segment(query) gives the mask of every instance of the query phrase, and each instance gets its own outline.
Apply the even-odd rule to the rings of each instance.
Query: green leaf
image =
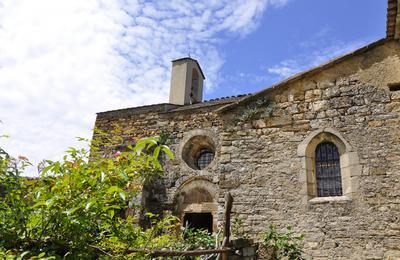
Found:
[[[124,180],[128,180],[129,178],[127,174],[123,171],[120,171],[119,174]]]
[[[154,151],[153,154],[154,158],[157,160],[159,157],[159,155],[161,148],[160,146],[157,146]]]
[[[112,219],[115,213],[114,210],[109,210],[108,213],[109,217]]]
[[[137,142],[134,149],[137,155],[139,155],[142,153],[143,149],[147,148],[148,149],[154,146],[157,146],[158,144],[158,140],[160,140],[156,137],[150,137],[148,138],[142,139]]]
[[[24,252],[20,255],[20,259],[22,259],[27,255],[31,252],[30,251],[26,251]]]
[[[60,162],[55,162],[52,168],[52,169],[54,173],[58,173],[60,170]]]
[[[49,166],[44,167],[42,171],[41,170],[41,175],[46,175],[46,173],[52,169],[52,165],[47,165]],[[49,163],[52,164],[52,162],[50,161],[45,161],[49,164]]]
[[[87,202],[85,206],[85,210],[88,211],[91,206],[91,205],[94,203],[90,201],[88,202]]]
[[[124,202],[126,199],[126,197],[125,192],[119,192],[120,199],[121,198]]]
[[[140,139],[142,140],[139,140],[136,144],[134,149],[137,155],[141,154],[142,150],[146,147],[146,143],[144,139]]]
[[[174,156],[172,152],[168,146],[164,145],[160,146],[162,147],[162,151],[170,158],[168,159],[172,159],[170,160],[174,159]]]
[[[46,201],[40,201],[36,203],[32,206],[33,210],[35,208],[37,208],[41,206],[45,206],[46,205]]]
[[[105,210],[107,211],[111,209],[117,209],[117,210],[121,209],[121,207],[117,205],[111,205],[109,206],[105,206],[104,209]]]
[[[55,202],[55,198],[57,197],[54,196],[50,199],[46,200],[45,204],[48,208],[52,207]]]
[[[107,191],[108,194],[112,194],[118,192],[123,192],[123,191],[120,187],[116,186],[111,186]]]
[[[114,243],[118,242],[118,238],[116,237],[110,237],[109,240],[110,242]]]
[[[77,211],[82,208],[82,206],[78,206],[76,207],[71,209],[67,211],[66,212],[67,215],[71,215],[75,213]]]

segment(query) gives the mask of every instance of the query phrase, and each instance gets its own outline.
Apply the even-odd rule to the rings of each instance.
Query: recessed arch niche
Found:
[[[205,216],[211,214],[212,218],[211,228],[208,229],[211,231],[215,231],[217,227],[217,212],[218,208],[217,197],[217,187],[212,182],[205,178],[196,177],[188,180],[181,185],[177,190],[174,197],[174,203],[175,207],[174,210],[175,214],[179,217],[183,225],[186,225],[183,222],[189,216],[202,215],[198,213],[201,213]]]

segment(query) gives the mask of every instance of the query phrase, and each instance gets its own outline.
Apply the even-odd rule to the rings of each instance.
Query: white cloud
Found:
[[[21,154],[27,156],[35,163],[44,158],[56,160],[69,145],[76,145],[73,141],[75,136],[90,137],[95,117],[95,112],[154,103],[166,102],[168,98],[171,59],[183,57],[189,52],[200,61],[207,77],[206,87],[209,92],[217,83],[218,73],[224,63],[217,46],[220,41],[234,35],[244,36],[256,28],[260,18],[268,5],[278,7],[285,4],[288,0],[259,0],[243,1],[237,0],[183,1],[89,0],[0,0],[0,121],[0,133],[8,133],[11,137],[8,141],[0,140],[0,145],[15,155]]]
[[[305,42],[302,42],[298,45],[302,48],[302,52],[295,56],[295,57],[283,60],[279,64],[266,68],[267,72],[270,76],[275,76],[276,80],[281,80],[300,72],[322,64],[334,58],[350,52],[366,44],[368,41],[363,40],[357,41],[345,42],[338,40],[331,36],[329,30],[325,28],[311,39]]]

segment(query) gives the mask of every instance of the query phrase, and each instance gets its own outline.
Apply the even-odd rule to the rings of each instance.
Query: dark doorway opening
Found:
[[[208,230],[209,233],[212,233],[213,219],[212,214],[210,213],[185,213],[184,218],[184,223],[185,227],[187,227],[195,229],[203,229]]]

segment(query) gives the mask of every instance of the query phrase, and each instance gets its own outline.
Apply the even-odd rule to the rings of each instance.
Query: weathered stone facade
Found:
[[[234,124],[227,126],[221,134],[221,143],[226,144],[221,147],[221,157],[228,158],[220,166],[221,173],[219,185],[221,190],[230,190],[235,199],[234,210],[244,217],[248,226],[248,231],[257,234],[270,222],[282,225],[290,224],[306,235],[305,249],[314,258],[345,259],[383,259],[393,254],[400,258],[400,137],[400,91],[390,92],[386,85],[391,82],[400,82],[400,46],[398,42],[388,42],[377,46],[365,53],[357,55],[314,74],[288,83],[286,88],[282,86],[259,94],[275,100],[276,107],[271,118],[262,118],[242,125]],[[351,184],[353,191],[349,196],[312,199],[308,199],[304,190],[306,165],[298,151],[304,140],[317,130],[334,129],[333,134],[340,135],[347,142],[358,159],[351,158],[349,163],[360,164],[352,173],[356,175]],[[240,107],[234,108],[232,112],[240,111]]]
[[[167,162],[164,180],[158,183],[158,187],[150,191],[150,202],[165,211],[170,211],[182,218],[185,212],[212,212],[214,230],[222,223],[225,191],[230,191],[234,199],[233,214],[244,219],[244,228],[255,240],[270,222],[281,227],[292,225],[296,231],[305,235],[304,248],[307,257],[314,259],[400,259],[400,90],[395,86],[400,86],[400,41],[389,38],[379,41],[314,69],[300,74],[255,94],[239,97],[234,97],[184,106],[164,104],[98,113],[95,127],[108,132],[115,123],[121,128],[125,144],[138,138],[156,135],[163,129],[171,134],[170,146],[176,156],[174,160]],[[338,145],[342,176],[343,196],[329,197],[316,197],[313,157],[315,145],[327,139]],[[215,158],[209,166],[201,170],[194,169],[187,164],[185,147],[195,136],[202,136],[208,140],[205,145],[211,145],[215,152]],[[196,149],[195,142],[189,149]]]

